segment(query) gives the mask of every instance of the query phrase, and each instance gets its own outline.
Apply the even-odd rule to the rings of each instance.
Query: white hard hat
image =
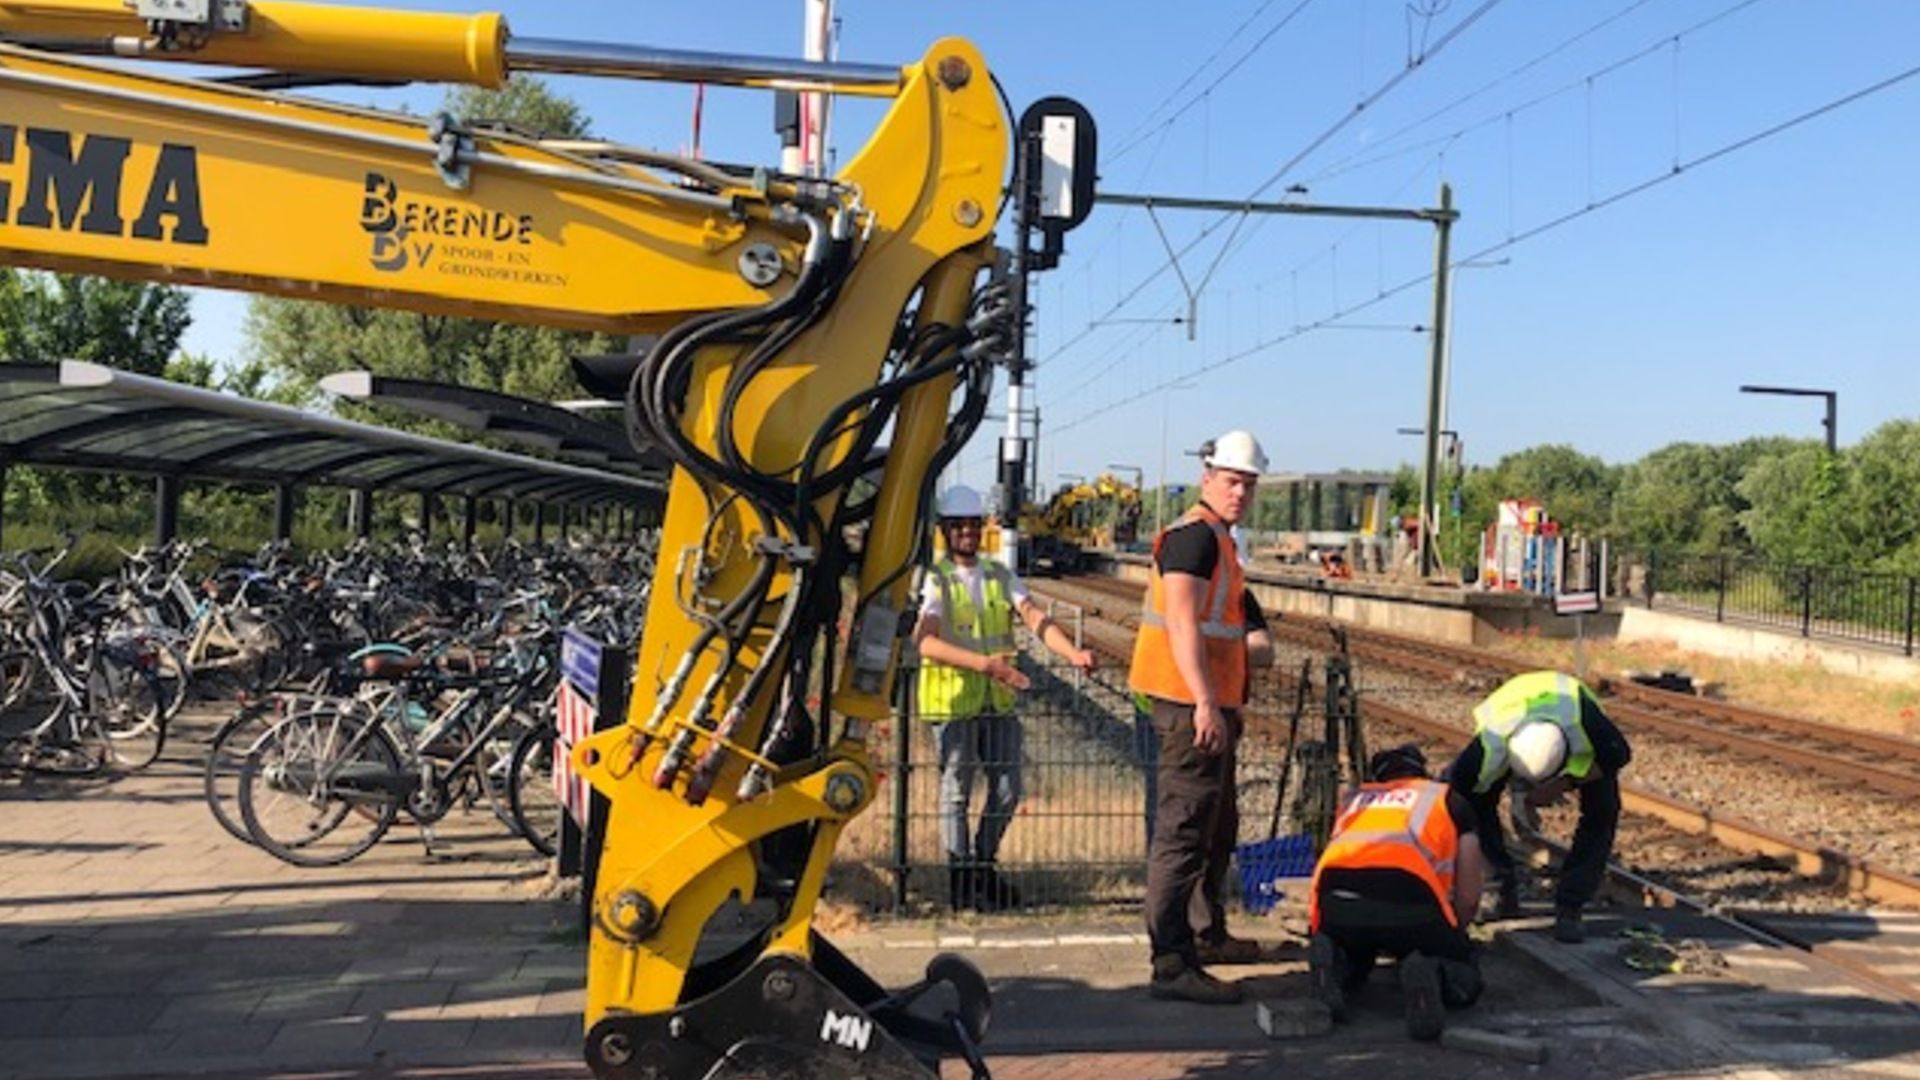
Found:
[[[1267,472],[1268,460],[1260,445],[1251,433],[1239,430],[1226,433],[1211,441],[1203,451],[1203,464],[1208,467],[1258,475]]]
[[[948,489],[939,497],[937,514],[940,519],[973,518],[983,519],[986,515],[984,501],[980,493],[968,486],[958,485]]]
[[[1543,783],[1557,776],[1567,756],[1567,739],[1558,725],[1550,721],[1537,720],[1524,723],[1508,740],[1508,750],[1514,774],[1524,781],[1536,784]]]

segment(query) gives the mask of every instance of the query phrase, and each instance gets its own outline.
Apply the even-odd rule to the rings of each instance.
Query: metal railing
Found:
[[[1025,636],[1016,663],[1032,684],[1015,697],[1017,742],[978,733],[970,745],[973,776],[965,815],[969,846],[979,838],[993,783],[1004,770],[1018,774],[1020,791],[992,865],[994,872],[1018,894],[1018,909],[1137,907],[1144,897],[1156,739],[1149,719],[1136,713],[1122,666],[1103,655],[1100,668],[1089,675],[1072,670]],[[948,840],[942,830],[943,802],[957,799],[952,768],[943,766],[941,736],[936,718],[920,716],[909,699],[874,736],[875,755],[888,760],[874,806],[850,825],[839,846],[831,893],[875,913],[918,916],[954,910]],[[1285,739],[1268,726],[1253,726],[1238,749],[1238,807],[1241,842],[1267,839]],[[1255,683],[1256,706],[1269,716],[1285,710],[1263,674]],[[914,687],[918,671],[906,667],[901,684]],[[957,749],[951,731],[946,738],[950,762]],[[1074,626],[1070,612],[1059,621]]]
[[[1771,562],[1730,555],[1700,555],[1651,552],[1619,560],[1623,575],[1622,597],[1651,609],[1668,610],[1725,622],[1763,626],[1787,631],[1809,639],[1824,639],[1896,649],[1909,656],[1915,655],[1917,603],[1920,599],[1920,577],[1839,567]]]

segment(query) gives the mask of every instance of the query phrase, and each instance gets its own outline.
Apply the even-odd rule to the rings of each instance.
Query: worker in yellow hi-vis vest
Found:
[[[1082,671],[1094,668],[1094,653],[1076,646],[1070,634],[1033,603],[1025,585],[1010,568],[979,556],[985,509],[981,495],[969,487],[957,486],[941,495],[937,516],[948,553],[926,571],[914,640],[920,656],[915,715],[933,725],[940,768],[939,825],[949,864],[949,896],[952,907],[994,910],[1019,906],[1018,891],[995,866],[999,848],[1021,796],[1022,729],[1015,711],[1015,692],[1029,688],[1029,679],[1016,668],[1015,614],[1048,649]],[[984,772],[988,786],[977,833],[969,828],[969,808],[975,772]]]
[[[1562,865],[1555,892],[1555,938],[1570,945],[1585,940],[1582,911],[1599,889],[1612,849],[1621,809],[1619,774],[1633,758],[1630,744],[1604,710],[1595,691],[1566,673],[1546,670],[1519,674],[1500,686],[1474,710],[1475,735],[1451,765],[1448,774],[1452,788],[1468,799],[1477,818],[1481,845],[1500,893],[1494,915],[1507,919],[1521,914],[1518,871],[1506,846],[1498,810],[1499,796],[1513,778],[1525,785],[1524,803],[1535,808],[1557,804],[1570,792],[1578,792],[1579,815],[1570,850]]]

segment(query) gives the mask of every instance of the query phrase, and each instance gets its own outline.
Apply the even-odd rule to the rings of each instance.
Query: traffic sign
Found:
[[[1595,591],[1560,593],[1553,598],[1554,610],[1557,615],[1573,615],[1598,612],[1602,609],[1599,594]]]

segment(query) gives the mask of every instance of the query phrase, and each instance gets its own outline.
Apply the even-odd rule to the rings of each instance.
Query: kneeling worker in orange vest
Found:
[[[1480,997],[1482,981],[1466,929],[1478,910],[1485,872],[1471,805],[1443,782],[1429,779],[1426,759],[1419,748],[1410,744],[1375,754],[1369,763],[1369,782],[1348,794],[1314,875],[1309,902],[1311,975],[1314,991],[1339,1021],[1346,1018],[1348,995],[1359,988],[1381,955],[1397,958],[1410,1036],[1423,1040],[1437,1039],[1444,1025],[1444,1007],[1467,1007]]]

